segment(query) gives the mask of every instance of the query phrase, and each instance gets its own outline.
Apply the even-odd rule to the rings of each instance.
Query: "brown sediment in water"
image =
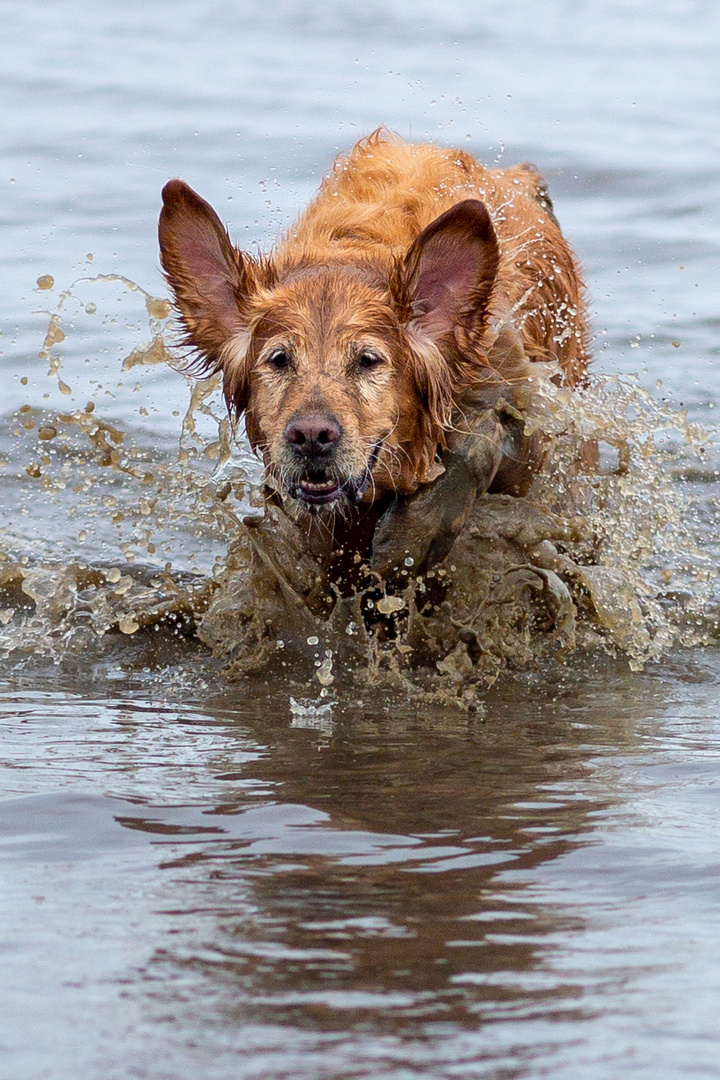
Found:
[[[350,598],[338,595],[324,577],[317,563],[302,552],[303,539],[296,526],[275,506],[233,544],[226,569],[198,629],[202,639],[229,662],[229,675],[239,678],[263,665],[291,667],[298,656],[307,655],[306,641],[314,639],[327,659],[333,658],[335,667],[353,668],[365,678],[369,671],[427,668],[458,685],[489,685],[503,668],[524,666],[539,656],[539,651],[567,652],[575,647],[575,606],[567,586],[547,564],[553,541],[582,537],[583,522],[566,522],[530,503],[506,496],[486,496],[479,501],[469,526],[443,564],[416,579],[408,568],[405,585],[390,591],[377,579]],[[543,559],[533,558],[539,548]]]
[[[442,690],[467,703],[505,671],[529,669],[596,647],[625,654],[634,668],[660,656],[677,643],[697,643],[715,631],[708,602],[713,569],[705,563],[684,526],[685,505],[669,475],[667,454],[659,447],[669,429],[677,432],[684,447],[700,446],[704,434],[688,425],[683,415],[659,405],[631,379],[597,379],[589,388],[569,393],[541,374],[532,388],[525,417],[526,432],[541,430],[552,439],[548,467],[524,499],[489,494],[479,499],[469,523],[443,563],[419,579],[408,565],[405,581],[390,588],[369,574],[356,594],[341,597],[310,552],[303,530],[253,481],[224,412],[213,405],[214,382],[188,380],[190,396],[175,461],[158,461],[138,450],[117,421],[104,420],[100,401],[66,414],[32,416],[36,452],[25,473],[49,499],[73,484],[96,519],[127,528],[129,537],[100,560],[29,558],[11,538],[0,571],[0,646],[7,652],[39,652],[59,659],[117,631],[130,640],[148,628],[167,626],[197,634],[224,664],[228,677],[237,680],[264,671],[280,678],[308,680],[324,691],[344,680],[398,681],[409,689]],[[142,567],[143,551],[159,558],[162,532],[190,524],[227,548],[212,573],[180,573],[169,558],[159,566]],[[122,367],[136,376],[144,366],[167,362],[183,367],[165,344],[169,306],[122,279],[102,276],[91,281],[117,280],[143,295],[151,332],[150,344],[133,348]],[[61,315],[73,292],[70,288],[53,314],[41,355],[62,387],[61,362],[53,350],[65,338]],[[574,465],[586,441],[597,440],[605,450],[602,469],[594,476],[579,476]],[[215,429],[210,437],[199,432],[198,416]]]
[[[244,527],[231,549],[227,565],[198,630],[203,640],[228,663],[229,676],[239,678],[265,665],[290,669],[304,655],[307,639],[318,642],[319,679],[328,682],[328,669],[350,669],[359,678],[424,671],[465,697],[491,684],[502,671],[532,668],[581,650],[601,648],[626,655],[631,666],[639,668],[679,643],[699,642],[711,630],[708,583],[713,574],[683,528],[684,503],[668,477],[666,462],[655,441],[671,427],[680,432],[686,444],[696,443],[702,435],[681,417],[664,410],[631,381],[610,380],[583,391],[567,392],[546,379],[538,381],[526,423],[553,436],[552,460],[525,499],[490,494],[479,499],[468,525],[442,564],[418,579],[408,567],[405,589],[375,581],[351,599],[337,596],[307,552],[303,535],[278,507],[268,506],[264,519]],[[614,451],[611,462],[594,476],[579,476],[574,465],[584,440],[599,439]],[[691,592],[677,590],[685,575],[693,578]]]

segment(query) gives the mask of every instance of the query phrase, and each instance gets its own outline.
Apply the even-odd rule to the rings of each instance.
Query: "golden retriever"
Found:
[[[369,557],[383,574],[409,554],[418,569],[445,556],[478,495],[488,491],[524,494],[543,458],[542,438],[525,436],[522,413],[514,401],[537,361],[555,361],[559,378],[570,386],[583,381],[588,361],[582,282],[573,256],[561,234],[543,180],[531,165],[489,170],[464,151],[406,143],[380,129],[337,160],[314,201],[269,256],[255,257],[235,248],[215,211],[183,181],[171,180],[164,189],[159,231],[162,265],[173,292],[185,336],[204,372],[222,371],[227,407],[236,418],[244,414],[248,437],[285,505],[320,518],[316,553],[323,559]]]

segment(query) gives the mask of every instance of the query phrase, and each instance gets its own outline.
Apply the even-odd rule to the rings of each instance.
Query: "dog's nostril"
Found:
[[[286,431],[286,437],[287,441],[294,445],[300,446],[304,444],[306,440],[305,434],[303,432],[298,426],[291,426]]]
[[[324,415],[314,415],[310,414],[296,419],[290,422],[285,431],[285,439],[299,451],[308,454],[318,453],[323,454],[329,453],[339,441],[342,433],[340,425],[335,418]]]
[[[335,428],[325,428],[318,432],[317,437],[317,441],[322,444],[329,444],[337,441],[339,437],[339,430]]]

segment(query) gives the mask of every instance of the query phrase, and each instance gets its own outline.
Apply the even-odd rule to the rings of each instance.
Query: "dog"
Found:
[[[165,185],[159,227],[161,263],[174,297],[185,343],[195,351],[196,370],[206,374],[222,371],[225,400],[234,419],[244,415],[249,443],[262,458],[276,496],[313,537],[313,553],[342,576],[363,560],[385,577],[403,563],[424,570],[447,554],[480,493],[525,494],[546,453],[542,435],[525,435],[522,396],[538,362],[553,362],[556,380],[572,388],[587,379],[588,335],[579,266],[560,231],[544,181],[531,164],[489,170],[464,151],[404,142],[381,128],[336,160],[313,202],[269,256],[254,257],[235,248],[213,208],[178,178]]]

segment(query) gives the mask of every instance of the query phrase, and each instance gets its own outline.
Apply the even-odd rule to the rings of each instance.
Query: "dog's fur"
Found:
[[[227,407],[237,416],[244,414],[249,439],[286,504],[333,519],[326,544],[368,548],[375,529],[375,556],[384,569],[415,543],[420,562],[443,556],[479,491],[524,493],[543,456],[540,438],[526,438],[511,396],[527,380],[535,361],[555,361],[559,378],[570,386],[584,381],[587,353],[582,284],[573,255],[561,235],[541,176],[528,164],[504,170],[487,169],[463,151],[407,144],[380,130],[357,144],[347,157],[339,157],[315,200],[269,257],[255,258],[236,249],[213,209],[180,179],[166,184],[160,223],[161,258],[186,334],[205,372],[222,370]]]

